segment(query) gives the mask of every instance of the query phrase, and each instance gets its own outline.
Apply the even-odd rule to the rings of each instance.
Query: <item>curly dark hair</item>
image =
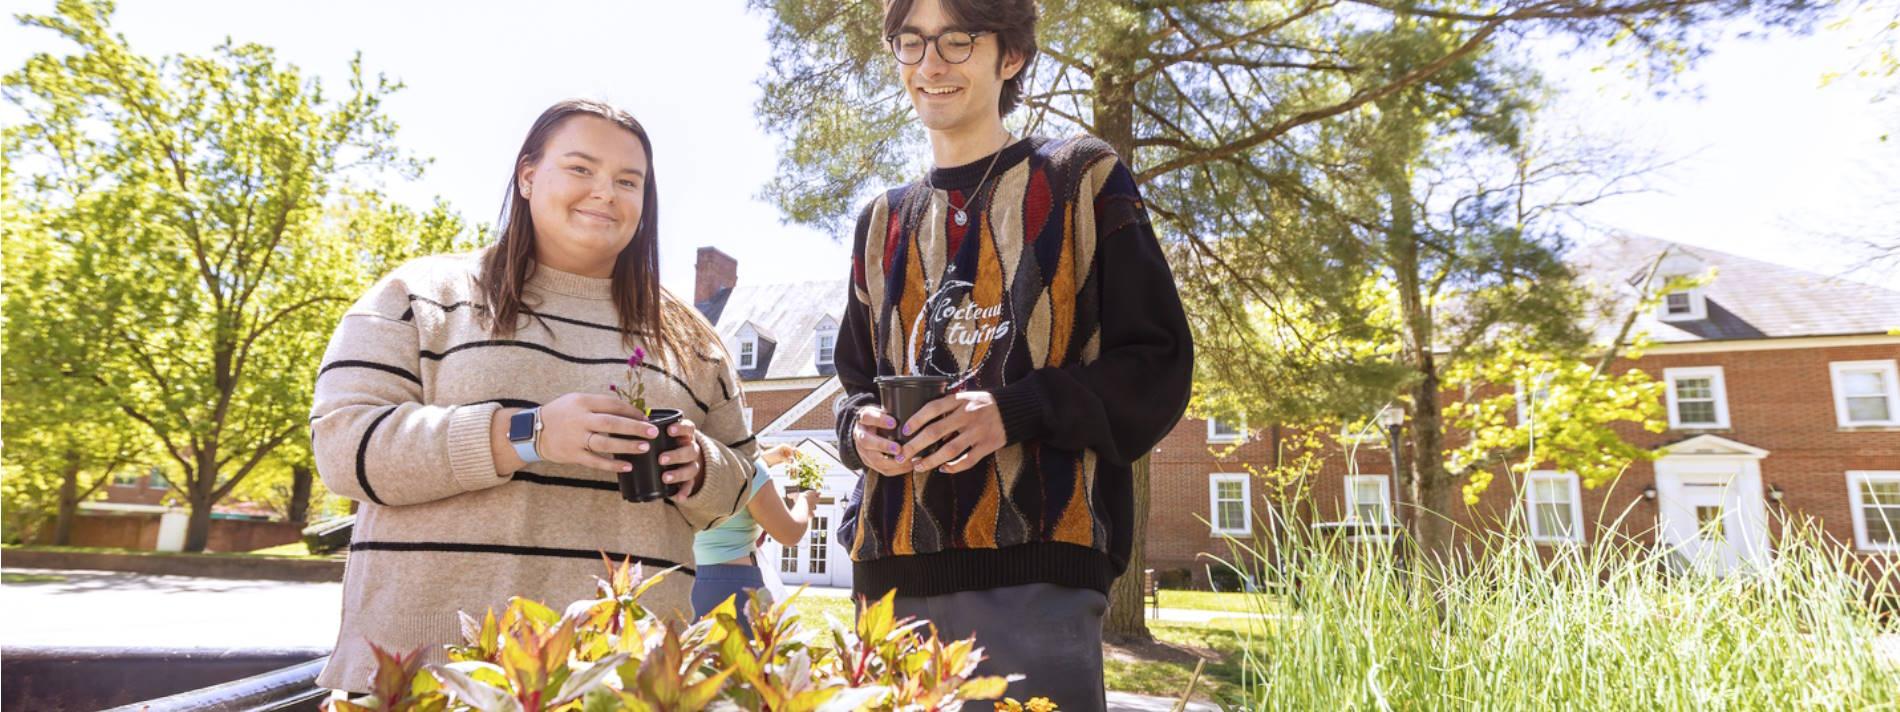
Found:
[[[1023,81],[1038,52],[1036,38],[1037,9],[1034,0],[941,0],[943,9],[958,29],[994,32],[999,45],[996,69],[1000,72],[1004,61],[1013,53],[1022,58],[1023,66],[1014,77],[1005,81],[1000,94],[999,115],[1007,115],[1018,106],[1021,98]],[[888,37],[901,32],[915,0],[887,0],[883,23],[884,35]]]

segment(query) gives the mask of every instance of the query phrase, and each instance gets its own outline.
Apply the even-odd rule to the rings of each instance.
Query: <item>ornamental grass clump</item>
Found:
[[[1407,539],[1354,541],[1323,538],[1297,526],[1262,527],[1280,533],[1276,542],[1235,542],[1228,566],[1263,590],[1261,612],[1242,634],[1242,684],[1230,688],[1221,701],[1242,709],[1549,710],[1900,709],[1900,624],[1891,613],[1899,572],[1892,558],[1860,556],[1801,521],[1785,521],[1767,562],[1718,576],[1700,572],[1680,554],[1600,528],[1595,542],[1534,544],[1522,529],[1465,533],[1466,553],[1448,563],[1419,551]]]

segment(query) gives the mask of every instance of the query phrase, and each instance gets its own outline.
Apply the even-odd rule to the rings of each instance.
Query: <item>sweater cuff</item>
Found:
[[[840,400],[836,417],[839,460],[850,470],[863,471],[865,467],[857,450],[853,434],[858,418],[858,409],[867,405],[877,404],[876,394],[859,394],[854,396],[846,396]]]
[[[1027,441],[1041,438],[1043,434],[1044,405],[1042,395],[1035,385],[1036,377],[1033,375],[990,392],[995,400],[1004,426],[1007,445],[1013,445]]]
[[[465,491],[474,491],[493,487],[508,481],[507,477],[498,477],[490,440],[492,422],[495,412],[502,406],[496,402],[455,408],[450,414],[448,430],[448,453],[452,479]]]

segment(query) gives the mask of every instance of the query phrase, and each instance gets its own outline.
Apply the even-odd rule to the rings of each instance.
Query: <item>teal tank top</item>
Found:
[[[748,506],[742,506],[736,514],[714,528],[696,533],[694,541],[694,557],[697,565],[719,564],[743,558],[754,551],[754,543],[762,532],[762,528],[751,515]],[[755,474],[744,499],[747,504],[762,490],[770,487],[771,474],[761,461],[755,460]]]

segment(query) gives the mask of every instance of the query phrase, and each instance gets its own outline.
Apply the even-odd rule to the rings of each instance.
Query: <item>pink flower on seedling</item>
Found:
[[[627,384],[624,388],[614,384],[608,384],[609,391],[619,396],[624,401],[640,410],[643,416],[650,416],[652,410],[648,407],[645,397],[645,385],[640,371],[647,355],[644,349],[637,347],[627,361],[628,369],[622,380]]]

